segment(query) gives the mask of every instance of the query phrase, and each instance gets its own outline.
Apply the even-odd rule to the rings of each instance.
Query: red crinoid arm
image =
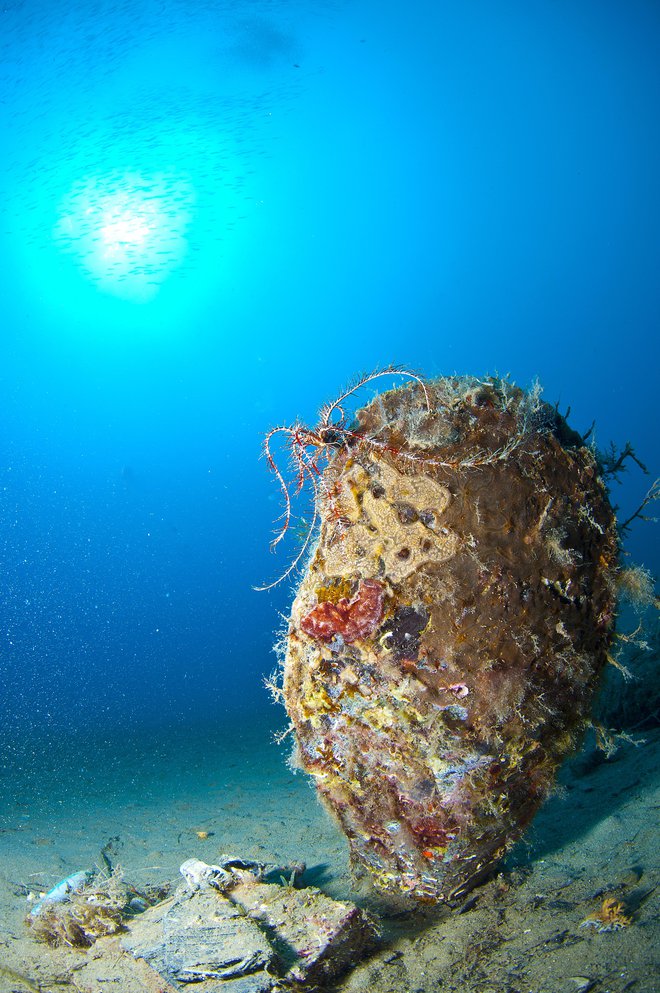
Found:
[[[283,524],[281,529],[271,543],[271,551],[282,540],[289,527],[291,519],[291,500],[287,484],[273,457],[270,447],[270,442],[274,435],[281,433],[292,435],[293,429],[289,427],[281,426],[272,429],[268,432],[264,441],[264,452],[270,468],[274,473],[280,486],[284,499],[284,511],[282,515]]]
[[[290,448],[291,446],[291,462],[295,473],[296,483],[296,494],[300,493],[304,486],[305,478],[311,475],[311,469],[314,459],[310,459],[306,452],[306,448],[313,444],[311,432],[297,424],[291,429]]]
[[[285,504],[282,527],[271,544],[271,551],[281,541],[290,526],[292,514],[291,497],[287,483],[272,454],[270,444],[272,437],[278,433],[285,433],[291,452],[291,459],[296,477],[296,494],[302,490],[306,479],[311,481],[313,492],[313,516],[302,545],[297,554],[284,573],[271,583],[254,589],[261,591],[269,590],[287,578],[297,567],[306,552],[316,528],[318,517],[319,486],[322,482],[321,472],[317,464],[317,453],[308,454],[307,447],[317,447],[315,434],[297,424],[291,427],[280,426],[268,432],[264,444],[264,453],[271,469],[275,474],[283,494]]]
[[[318,506],[319,470],[313,457],[309,457],[299,441],[293,438],[291,443],[294,461],[298,466],[298,470],[302,475],[303,484],[305,476],[311,480],[313,489],[313,512],[312,519],[300,549],[285,571],[276,580],[263,586],[255,587],[256,591],[265,591],[273,588],[290,576],[297,568],[306,553],[315,532],[319,514]],[[290,522],[291,514],[291,506],[288,491],[283,480],[281,484],[286,492],[285,526],[271,546],[272,548],[285,534]],[[275,465],[274,469],[281,480],[282,478]],[[301,483],[298,490],[302,487]]]
[[[343,427],[345,417],[342,404],[349,397],[366,384],[378,378],[395,375],[411,378],[420,385],[424,393],[426,406],[429,413],[431,408],[429,395],[425,384],[422,378],[416,374],[399,366],[388,366],[387,368],[362,375],[333,402],[324,405],[320,412],[320,429],[332,426],[331,417],[336,412],[340,414],[339,425]]]
[[[263,586],[253,587],[258,591],[265,591],[270,590],[289,577],[297,568],[308,548],[316,529],[318,517],[318,511],[317,502],[315,498],[314,503],[312,520],[303,543],[297,554],[284,573],[272,582]]]

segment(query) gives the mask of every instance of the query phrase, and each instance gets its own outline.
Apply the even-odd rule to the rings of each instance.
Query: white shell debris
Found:
[[[183,877],[190,892],[195,892],[201,889],[212,887],[222,892],[235,881],[232,874],[219,866],[207,864],[196,858],[190,858],[183,862],[180,868],[180,872]]]

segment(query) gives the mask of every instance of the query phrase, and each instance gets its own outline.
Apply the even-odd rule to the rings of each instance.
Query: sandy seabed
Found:
[[[213,864],[223,853],[280,864],[304,861],[309,866],[304,880],[338,899],[352,899],[373,910],[369,897],[352,887],[344,838],[316,800],[308,779],[287,768],[288,747],[275,744],[268,715],[229,717],[223,727],[163,729],[134,736],[87,736],[33,746],[32,758],[24,749],[14,768],[6,760],[0,814],[0,993],[119,990],[123,993],[161,990],[119,946],[117,937],[100,939],[89,950],[53,949],[36,941],[24,921],[29,908],[25,893],[46,891],[67,875],[99,864],[101,848],[112,840],[113,859],[120,864],[126,880],[137,887],[179,881],[179,864],[193,856]],[[434,918],[406,915],[382,918],[382,945],[333,988],[342,993],[428,993],[439,990],[466,993],[657,993],[660,989],[660,883],[658,820],[660,805],[659,731],[649,731],[622,742],[609,760],[589,742],[562,772],[560,785],[497,876],[474,892],[459,910]],[[617,930],[598,930],[592,920],[609,896],[623,902],[630,924]]]

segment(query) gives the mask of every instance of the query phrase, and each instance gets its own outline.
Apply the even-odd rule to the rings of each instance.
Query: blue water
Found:
[[[579,432],[595,421],[598,445],[633,443],[650,476],[633,465],[613,494],[625,517],[638,505],[660,464],[657,413],[660,270],[660,7],[655,2],[425,2],[300,0],[112,2],[6,0],[0,12],[0,733],[8,781],[70,732],[139,736],[141,729],[217,726],[230,719],[270,720],[271,705],[262,681],[276,665],[271,649],[291,597],[291,585],[255,592],[287,567],[287,551],[271,556],[267,547],[281,506],[277,486],[260,454],[264,433],[276,424],[315,423],[318,409],[359,372],[399,362],[426,375],[508,373],[523,386],[537,376]],[[658,528],[639,523],[627,543],[633,560],[658,571]]]

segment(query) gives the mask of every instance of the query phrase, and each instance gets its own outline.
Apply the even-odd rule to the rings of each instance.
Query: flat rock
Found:
[[[238,907],[217,891],[209,888],[191,893],[180,893],[174,898],[148,910],[133,923],[129,934],[122,939],[122,947],[143,960],[173,984],[201,983],[207,980],[221,981],[222,989],[232,993],[260,993],[271,988],[270,970],[275,971],[276,953],[263,930]]]
[[[197,993],[221,990],[225,993],[268,993],[280,978],[289,984],[325,984],[337,978],[374,946],[378,931],[370,918],[354,904],[334,900],[313,887],[299,888],[262,882],[260,866],[255,873],[235,860],[228,871],[196,861],[191,885],[191,860],[186,861],[181,870],[187,883],[171,898],[149,909],[131,924],[130,933],[120,941],[124,950],[141,959],[178,989],[194,982]],[[231,873],[231,887],[223,877],[221,893],[216,886],[216,869],[224,875]]]
[[[372,920],[354,904],[334,900],[312,887],[297,889],[255,881],[245,878],[231,889],[231,899],[243,909],[251,919],[260,923],[266,928],[279,952],[284,966],[286,979],[306,983],[326,983],[334,979],[363,957],[374,945],[377,932]]]

